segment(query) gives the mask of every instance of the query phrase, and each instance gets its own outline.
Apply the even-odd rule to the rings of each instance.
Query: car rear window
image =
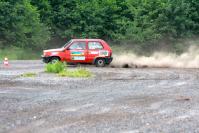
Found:
[[[103,47],[101,43],[99,42],[88,42],[88,48],[91,50],[99,49],[103,49]]]

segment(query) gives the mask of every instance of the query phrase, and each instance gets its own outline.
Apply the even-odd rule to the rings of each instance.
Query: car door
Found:
[[[86,62],[87,51],[86,42],[87,41],[77,41],[73,42],[67,49],[68,54],[69,53],[67,58],[67,62],[71,62],[82,63]]]
[[[89,62],[93,62],[94,59],[99,56],[100,49],[101,50],[103,50],[103,46],[100,42],[96,41],[89,41],[88,44],[88,60]]]

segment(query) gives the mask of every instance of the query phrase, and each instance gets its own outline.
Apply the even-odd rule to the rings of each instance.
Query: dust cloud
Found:
[[[157,52],[156,52],[150,56],[137,56],[136,54],[130,53],[126,53],[118,55],[114,55],[114,59],[112,63],[111,64],[112,67],[134,68],[143,68],[147,67],[162,68],[199,68],[199,47],[194,46],[194,47],[192,46],[185,52],[179,55],[173,53]]]

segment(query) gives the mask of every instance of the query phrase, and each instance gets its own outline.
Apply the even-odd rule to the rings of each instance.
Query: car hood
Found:
[[[44,52],[60,52],[64,50],[64,48],[58,48],[56,49],[52,49],[44,50]]]

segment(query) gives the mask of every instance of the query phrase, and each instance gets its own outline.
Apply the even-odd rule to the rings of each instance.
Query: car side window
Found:
[[[75,42],[68,48],[71,50],[85,50],[86,48],[86,42]]]
[[[90,50],[103,49],[103,47],[101,43],[99,42],[88,42],[88,47]]]

